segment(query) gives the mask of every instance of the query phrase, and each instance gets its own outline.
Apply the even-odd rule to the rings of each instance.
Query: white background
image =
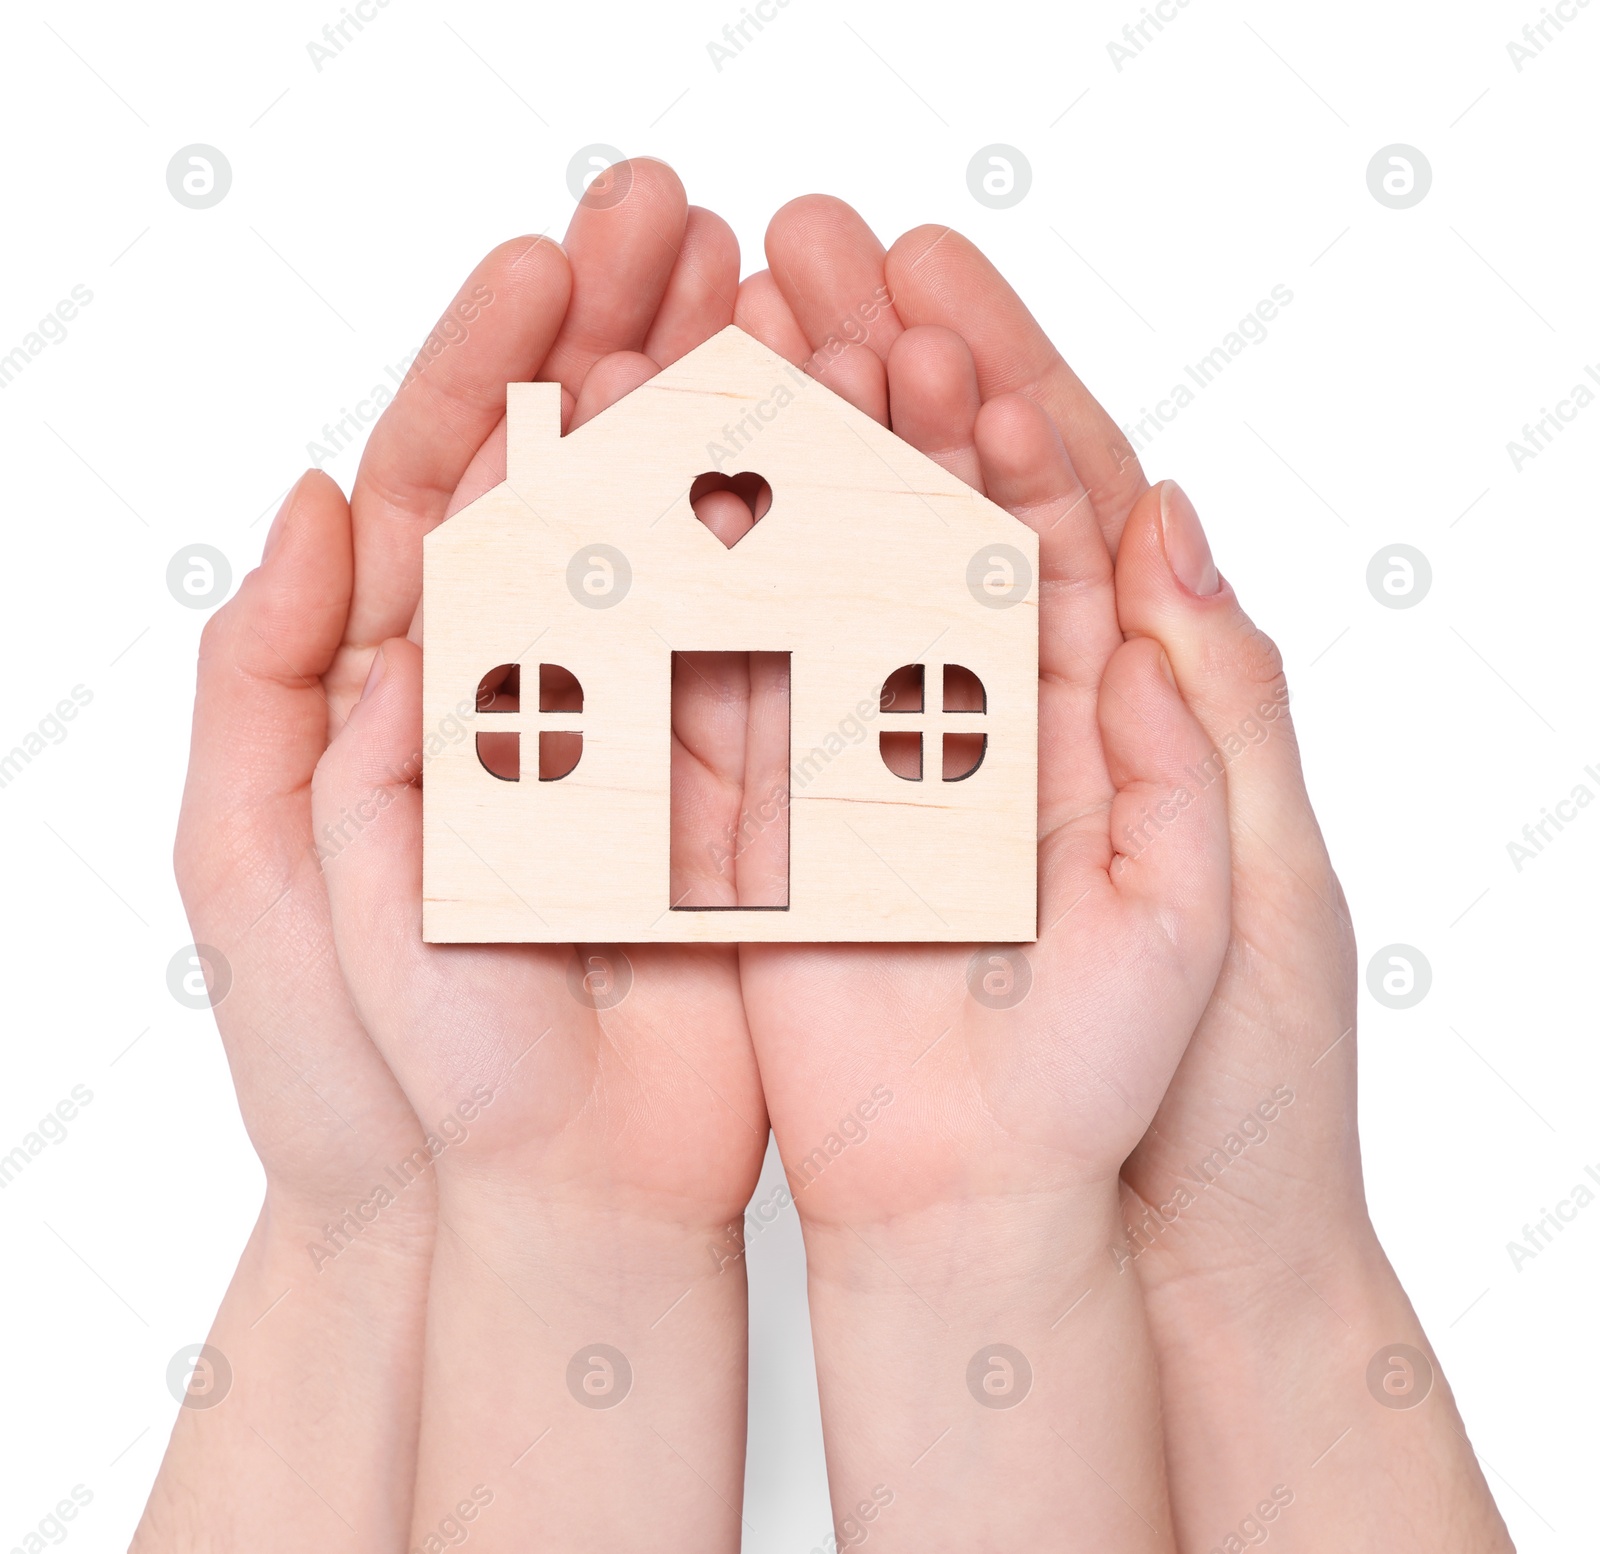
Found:
[[[1506,1244],[1600,1162],[1593,982],[1599,805],[1517,873],[1506,845],[1600,763],[1593,636],[1596,405],[1518,473],[1506,445],[1597,364],[1594,80],[1600,63],[1600,4],[1578,18],[1519,74],[1506,51],[1538,4],[1350,1],[1334,8],[1195,0],[1120,73],[1105,48],[1140,4],[928,6],[795,0],[720,73],[706,51],[739,2],[563,8],[397,0],[318,73],[306,50],[340,5],[281,1],[269,7],[17,5],[1,15],[4,248],[0,253],[0,356],[78,284],[94,302],[0,394],[0,452],[8,482],[0,632],[0,750],[11,747],[79,683],[94,695],[69,732],[0,791],[5,961],[0,1154],[80,1083],[94,1101],[0,1198],[0,1547],[22,1537],[75,1482],[96,1496],[69,1540],[88,1549],[125,1546],[176,1412],[163,1377],[169,1356],[203,1336],[257,1208],[260,1186],[210,1018],[173,1002],[165,966],[189,937],[169,869],[201,612],[179,606],[164,585],[173,552],[204,540],[246,572],[312,438],[416,346],[477,256],[506,236],[566,226],[568,160],[591,141],[663,156],[735,228],[754,271],[767,215],[795,194],[826,189],[852,201],[886,239],[924,220],[955,223],[990,251],[1118,419],[1135,419],[1278,284],[1294,302],[1145,455],[1151,474],[1180,476],[1200,507],[1222,568],[1286,652],[1311,782],[1367,957],[1394,941],[1419,947],[1433,966],[1430,995],[1402,1013],[1362,996],[1362,1126],[1373,1213],[1447,1371],[1521,1549],[1570,1551],[1591,1536],[1600,1204],[1517,1272]],[[806,1554],[829,1532],[793,1213],[753,1245],[755,1360],[749,1547]],[[167,193],[167,161],[191,141],[222,148],[235,182],[216,208],[187,210]],[[993,141],[1020,147],[1034,170],[1027,199],[994,212],[968,194],[967,162]],[[1432,592],[1409,610],[1383,608],[1364,581],[1374,552],[1401,541],[1429,557]],[[1428,198],[1396,212],[1368,192],[1368,161],[1394,141],[1421,148],[1434,170]],[[327,467],[349,489],[355,449]]]

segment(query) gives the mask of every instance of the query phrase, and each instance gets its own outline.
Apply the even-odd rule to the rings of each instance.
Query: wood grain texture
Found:
[[[1038,538],[1029,528],[735,327],[728,328],[566,438],[559,435],[559,387],[548,383],[508,386],[508,479],[427,535],[424,551],[424,935],[429,942],[1030,941],[1036,936]],[[788,909],[675,910],[668,896],[672,652],[756,650],[790,653],[790,884]],[[772,486],[772,509],[730,550],[695,517],[688,492],[695,477],[756,471]],[[583,757],[564,779],[537,781],[538,730],[581,729]],[[986,733],[985,759],[969,778],[940,780],[940,729]],[[478,713],[474,695],[485,673],[508,662],[523,665],[521,711]],[[538,664],[564,665],[583,687],[582,713],[538,713]],[[499,780],[476,757],[477,731],[519,731],[523,779]],[[949,662],[974,671],[987,692],[983,713],[942,711],[939,667]],[[883,729],[924,733],[924,781],[898,778],[879,756]],[[924,713],[879,712],[880,689],[896,668],[926,665]]]

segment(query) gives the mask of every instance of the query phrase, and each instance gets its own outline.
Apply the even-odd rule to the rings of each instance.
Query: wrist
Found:
[[[673,1200],[621,1189],[608,1200],[571,1183],[459,1167],[441,1171],[437,1240],[429,1295],[426,1398],[417,1486],[418,1525],[431,1529],[465,1484],[489,1483],[501,1528],[540,1526],[552,1548],[736,1548],[745,1437],[747,1315],[743,1258],[729,1253],[728,1228]]]
[[[493,1247],[509,1269],[525,1269],[531,1276],[556,1261],[579,1281],[626,1278],[701,1282],[743,1265],[743,1222],[738,1209],[731,1214],[695,1201],[596,1192],[588,1183],[540,1181],[471,1169],[440,1169],[437,1202],[438,1237],[474,1247]]]
[[[875,1223],[805,1223],[812,1321],[835,1507],[841,1529],[865,1522],[867,1502],[885,1505],[871,1533],[885,1550],[1057,1546],[1062,1525],[1073,1525],[1081,1545],[1144,1551],[1169,1550],[1158,1383],[1137,1283],[1118,1278],[1105,1251],[1118,1225],[1116,1186],[1110,1183],[1048,1193],[942,1203]]]
[[[1277,1215],[1240,1202],[1194,1203],[1186,1210],[1173,1204],[1152,1205],[1125,1192],[1109,1261],[1119,1274],[1138,1280],[1160,1336],[1164,1326],[1207,1332],[1238,1326],[1260,1343],[1279,1329],[1295,1330],[1314,1317],[1306,1302],[1322,1317],[1391,1301],[1401,1290],[1360,1196],[1325,1202],[1316,1214]]]
[[[1402,1526],[1420,1497],[1448,1514],[1441,1548],[1498,1554],[1512,1547],[1474,1459],[1455,1401],[1415,1312],[1364,1213],[1328,1233],[1314,1256],[1280,1225],[1261,1216],[1262,1235],[1237,1237],[1233,1269],[1213,1248],[1202,1271],[1157,1281],[1141,1276],[1167,1416],[1167,1464],[1184,1524],[1220,1542],[1220,1528],[1245,1541],[1243,1529],[1291,1510],[1294,1546],[1314,1554],[1350,1548],[1352,1526]]]
[[[1033,1331],[1049,1331],[1093,1286],[1111,1292],[1117,1284],[1106,1252],[1117,1226],[1116,1190],[1108,1184],[1041,1195],[943,1203],[876,1223],[804,1222],[809,1280],[816,1300],[854,1309],[856,1320],[869,1324],[880,1309],[891,1323],[910,1311],[937,1318],[934,1330],[967,1336],[967,1327],[988,1328],[997,1320]]]
[[[1126,1267],[1143,1293],[1161,1363],[1238,1379],[1255,1372],[1266,1385],[1287,1366],[1312,1387],[1318,1371],[1340,1376],[1358,1361],[1364,1364],[1374,1346],[1401,1341],[1425,1347],[1417,1317],[1368,1219],[1329,1230],[1323,1244],[1310,1253],[1267,1222],[1259,1235],[1247,1230],[1231,1241],[1228,1257],[1212,1250],[1204,1264],[1175,1275],[1151,1254]]]
[[[138,1552],[248,1547],[270,1523],[289,1545],[355,1550],[401,1547],[408,1521],[420,1401],[423,1333],[433,1237],[399,1215],[367,1228],[318,1265],[308,1249],[326,1245],[324,1204],[270,1190],[205,1342],[189,1351],[194,1362],[162,1468],[131,1547]],[[328,1531],[328,1503],[308,1480],[263,1449],[263,1442],[283,1442],[299,1461],[316,1464],[319,1480],[336,1484],[348,1540]]]
[[[284,1189],[269,1183],[251,1246],[261,1265],[298,1285],[318,1281],[332,1269],[382,1271],[403,1277],[405,1269],[419,1265],[425,1271],[432,1253],[437,1223],[437,1191],[431,1173],[405,1184],[385,1180],[382,1171],[374,1172],[370,1185],[343,1193]]]

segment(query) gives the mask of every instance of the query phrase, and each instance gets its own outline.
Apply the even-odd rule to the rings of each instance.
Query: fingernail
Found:
[[[295,505],[300,488],[311,471],[308,470],[299,477],[286,495],[269,529],[264,544],[262,558],[264,562],[270,558],[286,532],[288,524],[288,516]]]
[[[381,646],[376,652],[361,694],[361,701],[368,699],[382,681],[386,671],[386,658]]]
[[[1169,480],[1162,483],[1160,502],[1164,549],[1170,567],[1182,586],[1197,597],[1211,597],[1219,591],[1220,579],[1202,526],[1193,504],[1178,484]]]

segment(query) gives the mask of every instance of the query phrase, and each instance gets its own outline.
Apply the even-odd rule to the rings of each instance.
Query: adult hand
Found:
[[[203,633],[189,771],[176,846],[176,871],[193,932],[220,998],[215,1011],[246,1127],[266,1173],[266,1202],[196,1370],[132,1547],[164,1551],[246,1545],[269,1520],[288,1541],[353,1551],[391,1549],[409,1528],[420,1384],[423,1318],[434,1231],[433,1181],[425,1176],[377,1222],[363,1212],[388,1167],[423,1148],[417,1117],[351,1004],[333,946],[327,894],[313,843],[310,786],[313,770],[341,716],[330,701],[330,672],[346,629],[352,582],[351,518],[343,496],[328,477],[311,471],[291,491],[269,534],[262,562]]]
[[[1214,748],[1201,776],[1226,775],[1235,875],[1230,946],[1216,990],[1150,1130],[1123,1170],[1130,1196],[1120,1267],[1134,1266],[1147,1295],[1171,1418],[1169,1457],[1175,1497],[1205,1548],[1273,1522],[1272,1537],[1294,1551],[1336,1551],[1376,1539],[1389,1548],[1503,1551],[1511,1546],[1435,1356],[1372,1227],[1364,1199],[1357,1128],[1355,941],[1348,910],[1307,797],[1280,655],[1219,574],[1193,503],[1169,482],[1134,504],[1117,558],[1117,606],[1126,632],[1160,641]],[[1235,1422],[1225,1431],[1200,1425],[1225,1411]]]
[[[768,1137],[731,946],[436,946],[421,942],[421,653],[406,634],[417,609],[425,531],[505,477],[504,384],[524,378],[559,381],[569,430],[731,321],[737,283],[737,244],[718,217],[687,207],[680,182],[662,163],[635,160],[611,172],[622,199],[586,197],[562,247],[539,241],[469,281],[493,290],[468,332],[402,394],[369,445],[367,462],[389,471],[356,506],[358,571],[364,541],[381,559],[372,592],[353,610],[370,665],[361,699],[318,767],[313,799],[319,835],[337,835],[345,815],[372,815],[325,863],[340,963],[356,1006],[419,1116],[439,1134],[440,1231],[434,1271],[414,1538],[423,1543],[480,1488],[494,1499],[471,1533],[483,1549],[524,1547],[531,1527],[562,1548],[736,1547],[744,1439],[744,1293],[742,1265],[722,1270],[713,1251],[752,1193]],[[686,685],[673,759],[686,767],[686,802],[702,812],[737,814],[745,746],[738,671],[714,664]]]

